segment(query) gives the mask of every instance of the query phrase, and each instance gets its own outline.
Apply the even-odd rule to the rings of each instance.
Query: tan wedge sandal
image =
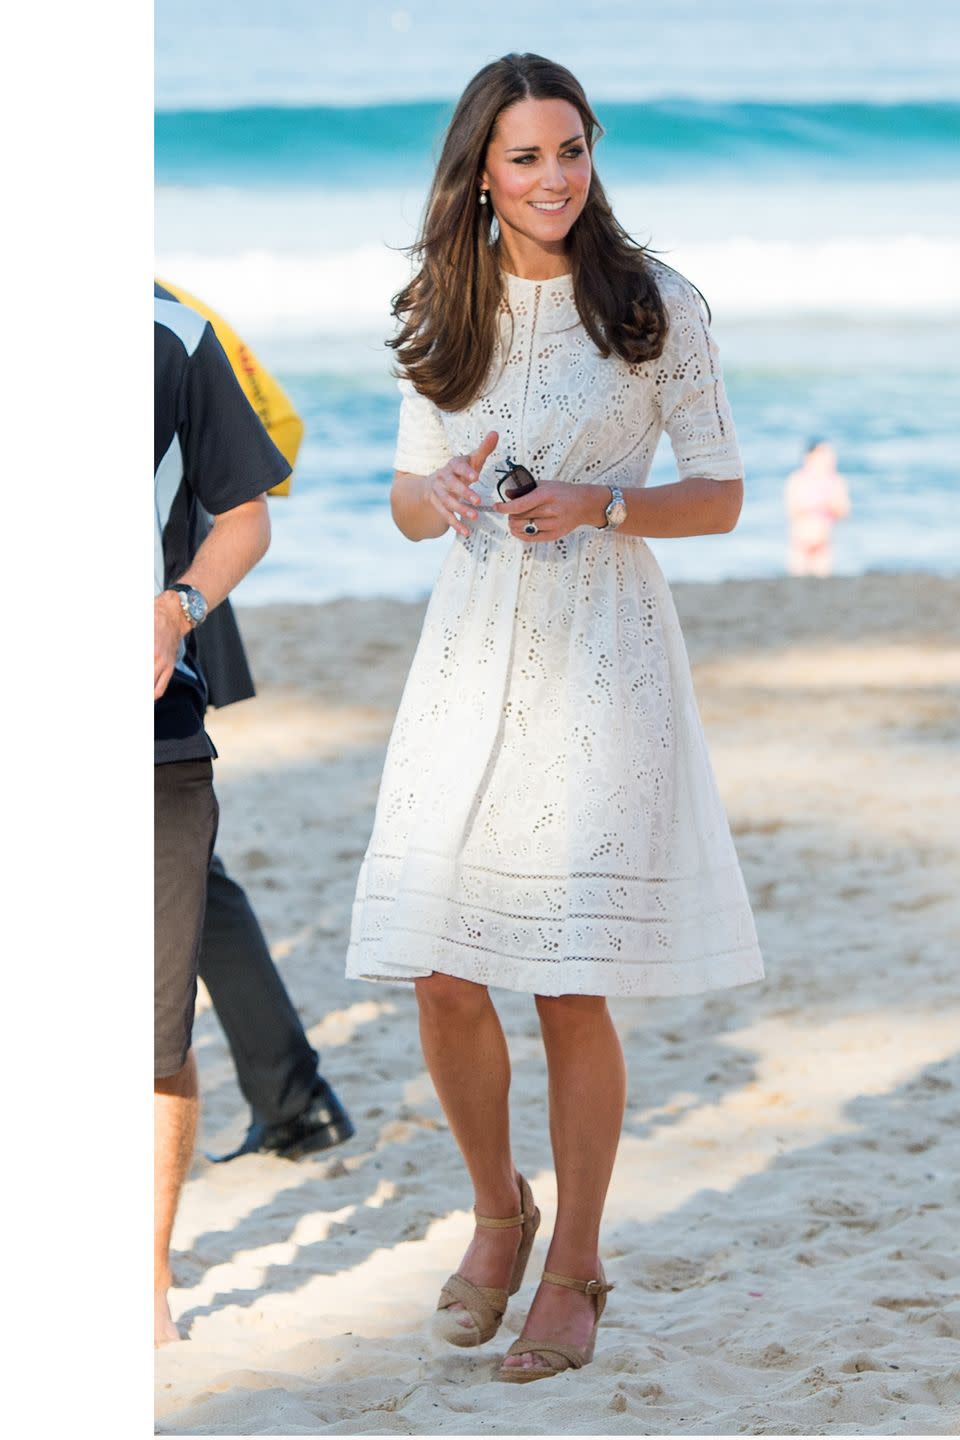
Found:
[[[522,1233],[510,1280],[508,1289],[478,1286],[458,1273],[451,1276],[441,1290],[434,1325],[434,1334],[457,1347],[473,1347],[487,1342],[497,1333],[510,1296],[519,1291],[540,1220],[540,1212],[534,1203],[531,1190],[524,1177],[520,1176],[521,1213],[507,1218],[493,1218],[474,1214],[477,1227],[497,1229],[521,1227]],[[455,1303],[460,1303],[473,1321],[469,1327],[461,1323],[462,1312],[448,1309]]]
[[[507,1352],[508,1356],[534,1354],[558,1357],[556,1364],[526,1367],[500,1365],[495,1378],[510,1383],[525,1383],[558,1375],[568,1369],[580,1369],[593,1359],[598,1326],[606,1303],[606,1295],[615,1287],[607,1283],[601,1265],[599,1279],[584,1281],[547,1271],[543,1271],[542,1280],[551,1284],[576,1290],[595,1297],[595,1317],[593,1329],[587,1345],[581,1348],[571,1344],[522,1338],[515,1341]]]

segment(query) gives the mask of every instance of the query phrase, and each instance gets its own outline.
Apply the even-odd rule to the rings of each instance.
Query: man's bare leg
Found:
[[[155,1081],[155,1346],[182,1339],[173,1322],[166,1293],[172,1284],[169,1255],[172,1232],[179,1196],[193,1156],[198,1118],[198,1085],[195,1058],[191,1048],[184,1065],[176,1074]]]

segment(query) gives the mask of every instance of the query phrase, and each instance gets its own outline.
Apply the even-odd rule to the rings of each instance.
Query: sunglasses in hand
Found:
[[[523,466],[515,463],[508,454],[506,458],[506,469],[497,469],[495,473],[503,477],[496,483],[496,489],[499,499],[503,502],[510,502],[518,499],[537,488],[537,482],[529,471]]]

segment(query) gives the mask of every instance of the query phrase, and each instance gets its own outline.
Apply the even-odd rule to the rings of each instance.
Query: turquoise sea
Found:
[[[419,595],[428,590],[447,542],[413,546],[393,531],[387,501],[398,399],[386,349],[390,296],[401,286],[439,138],[458,91],[478,66],[510,49],[535,49],[567,64],[582,78],[606,131],[595,158],[623,224],[696,282],[711,304],[745,462],[748,500],[738,530],[727,536],[654,543],[669,577],[697,580],[784,572],[783,482],[811,434],[831,438],[853,494],[852,518],[835,532],[838,572],[915,568],[957,572],[960,267],[960,19],[947,0],[871,4],[744,0],[709,7],[684,0],[646,18],[635,4],[491,3],[470,16],[436,0],[345,7],[305,0],[275,0],[268,11],[250,1],[157,0],[157,273],[199,294],[234,324],[288,389],[308,425],[291,498],[273,504],[274,545],[240,590],[245,603],[365,594]],[[657,458],[653,482],[671,478],[671,456],[665,448]]]

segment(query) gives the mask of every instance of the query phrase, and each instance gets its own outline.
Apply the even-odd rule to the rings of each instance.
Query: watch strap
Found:
[[[166,590],[177,594],[182,611],[191,629],[195,629],[206,617],[208,607],[206,599],[196,587],[184,582],[178,582],[165,587]],[[202,612],[198,615],[193,613],[190,597],[197,596],[202,605]]]
[[[611,498],[605,509],[605,522],[600,528],[618,528],[625,517],[626,507],[621,488],[610,484]],[[616,506],[620,507],[624,512],[616,522],[612,522],[610,513]]]

